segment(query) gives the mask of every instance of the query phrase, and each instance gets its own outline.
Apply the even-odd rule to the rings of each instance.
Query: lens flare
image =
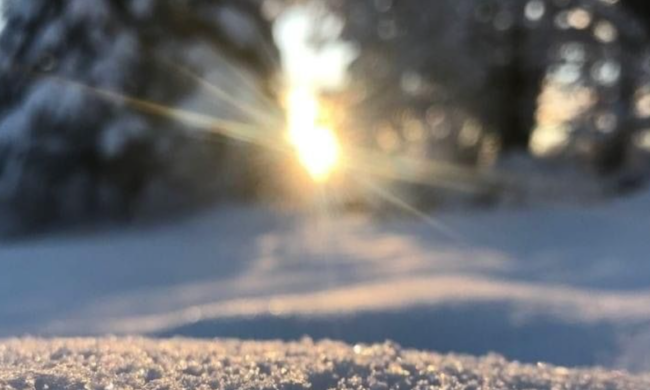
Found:
[[[339,162],[341,153],[339,141],[334,131],[322,121],[320,105],[315,93],[306,89],[295,89],[289,94],[287,102],[288,124],[288,137],[289,141],[296,151],[299,160],[315,182],[319,183],[326,182],[335,170]]]

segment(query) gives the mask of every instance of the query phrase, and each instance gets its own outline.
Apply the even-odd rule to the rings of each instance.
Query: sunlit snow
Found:
[[[84,388],[108,390],[133,388],[198,389],[208,388],[253,390],[258,389],[296,390],[347,389],[442,389],[451,390],[474,389],[550,390],[555,389],[578,390],[588,389],[639,390],[650,387],[650,378],[597,369],[574,370],[544,364],[530,365],[509,362],[496,355],[481,358],[453,355],[448,356],[405,350],[392,343],[353,346],[334,342],[315,343],[308,339],[293,343],[218,341],[119,339],[40,340],[26,340],[0,341],[0,385],[3,389],[14,390],[29,388],[69,390]]]
[[[510,210],[437,216],[438,220],[456,233],[455,240],[419,220],[369,221],[364,217],[322,216],[318,219],[257,209],[220,209],[196,218],[146,230],[41,239],[3,246],[0,250],[0,337],[25,334],[66,335],[136,334],[275,339],[296,339],[306,335],[356,342],[379,342],[389,338],[410,348],[482,354],[495,351],[511,359],[581,366],[596,364],[640,370],[650,368],[650,262],[646,261],[650,248],[646,235],[650,228],[650,193],[594,208],[538,208],[530,210]]]

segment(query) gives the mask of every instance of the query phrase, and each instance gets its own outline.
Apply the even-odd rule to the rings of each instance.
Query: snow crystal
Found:
[[[593,369],[572,370],[543,364],[527,365],[507,361],[496,354],[480,358],[451,355],[445,356],[402,349],[393,343],[351,346],[330,341],[315,343],[308,339],[292,343],[264,342],[169,340],[157,341],[142,339],[91,339],[49,340],[25,339],[0,342],[0,388],[9,390],[20,389],[120,389],[135,388],[158,389],[373,389],[566,389],[644,389],[650,387],[650,376],[634,376],[624,372]]]

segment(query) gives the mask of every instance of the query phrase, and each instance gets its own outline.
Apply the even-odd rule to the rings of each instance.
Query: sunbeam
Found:
[[[179,122],[191,127],[196,130],[201,130],[208,134],[216,134],[233,139],[281,150],[285,149],[277,141],[277,137],[265,136],[258,126],[240,122],[227,120],[192,111],[175,108],[151,101],[129,96],[108,90],[94,87],[72,80],[51,76],[43,76],[67,86],[76,88],[109,102],[128,105],[138,111],[151,115],[155,115]]]
[[[440,221],[435,219],[430,215],[420,210],[394,194],[388,190],[367,180],[360,180],[361,183],[368,189],[384,200],[396,206],[403,211],[425,223],[448,238],[460,244],[464,244],[468,241],[458,233],[454,231]]]
[[[317,185],[325,184],[334,171],[341,175],[346,175],[355,179],[361,176],[386,179],[391,181],[421,185],[426,187],[450,189],[470,193],[478,193],[487,186],[504,189],[515,183],[514,178],[501,175],[478,172],[450,163],[388,155],[351,145],[343,145],[330,127],[318,123],[319,103],[316,96],[297,92],[294,96],[289,96],[286,132],[279,131],[268,130],[265,126],[276,126],[271,120],[267,124],[250,123],[228,120],[192,111],[172,107],[159,103],[91,86],[72,80],[50,75],[38,75],[58,82],[64,86],[80,89],[86,93],[115,104],[123,104],[141,112],[179,122],[192,129],[187,134],[194,137],[197,130],[206,135],[217,135],[263,147],[287,155],[293,155],[312,178]],[[195,75],[194,79],[222,97],[224,91]],[[228,104],[238,104],[231,97]]]
[[[225,103],[239,111],[258,121],[261,125],[278,125],[282,122],[281,113],[268,102],[261,96],[264,101],[266,107],[262,110],[255,108],[250,105],[238,100],[234,98],[222,88],[197,74],[188,68],[165,60],[164,64],[169,67],[188,78],[207,90],[219,103]],[[239,78],[242,79],[246,78],[237,71],[235,72]],[[254,87],[243,84],[252,89]]]

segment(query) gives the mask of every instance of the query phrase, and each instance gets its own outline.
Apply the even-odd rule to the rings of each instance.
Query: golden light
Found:
[[[339,141],[334,131],[322,121],[320,105],[315,93],[305,88],[293,90],[289,95],[287,101],[288,129],[288,137],[289,141],[296,151],[299,160],[314,181],[321,183],[326,182],[337,167],[341,153]]]

